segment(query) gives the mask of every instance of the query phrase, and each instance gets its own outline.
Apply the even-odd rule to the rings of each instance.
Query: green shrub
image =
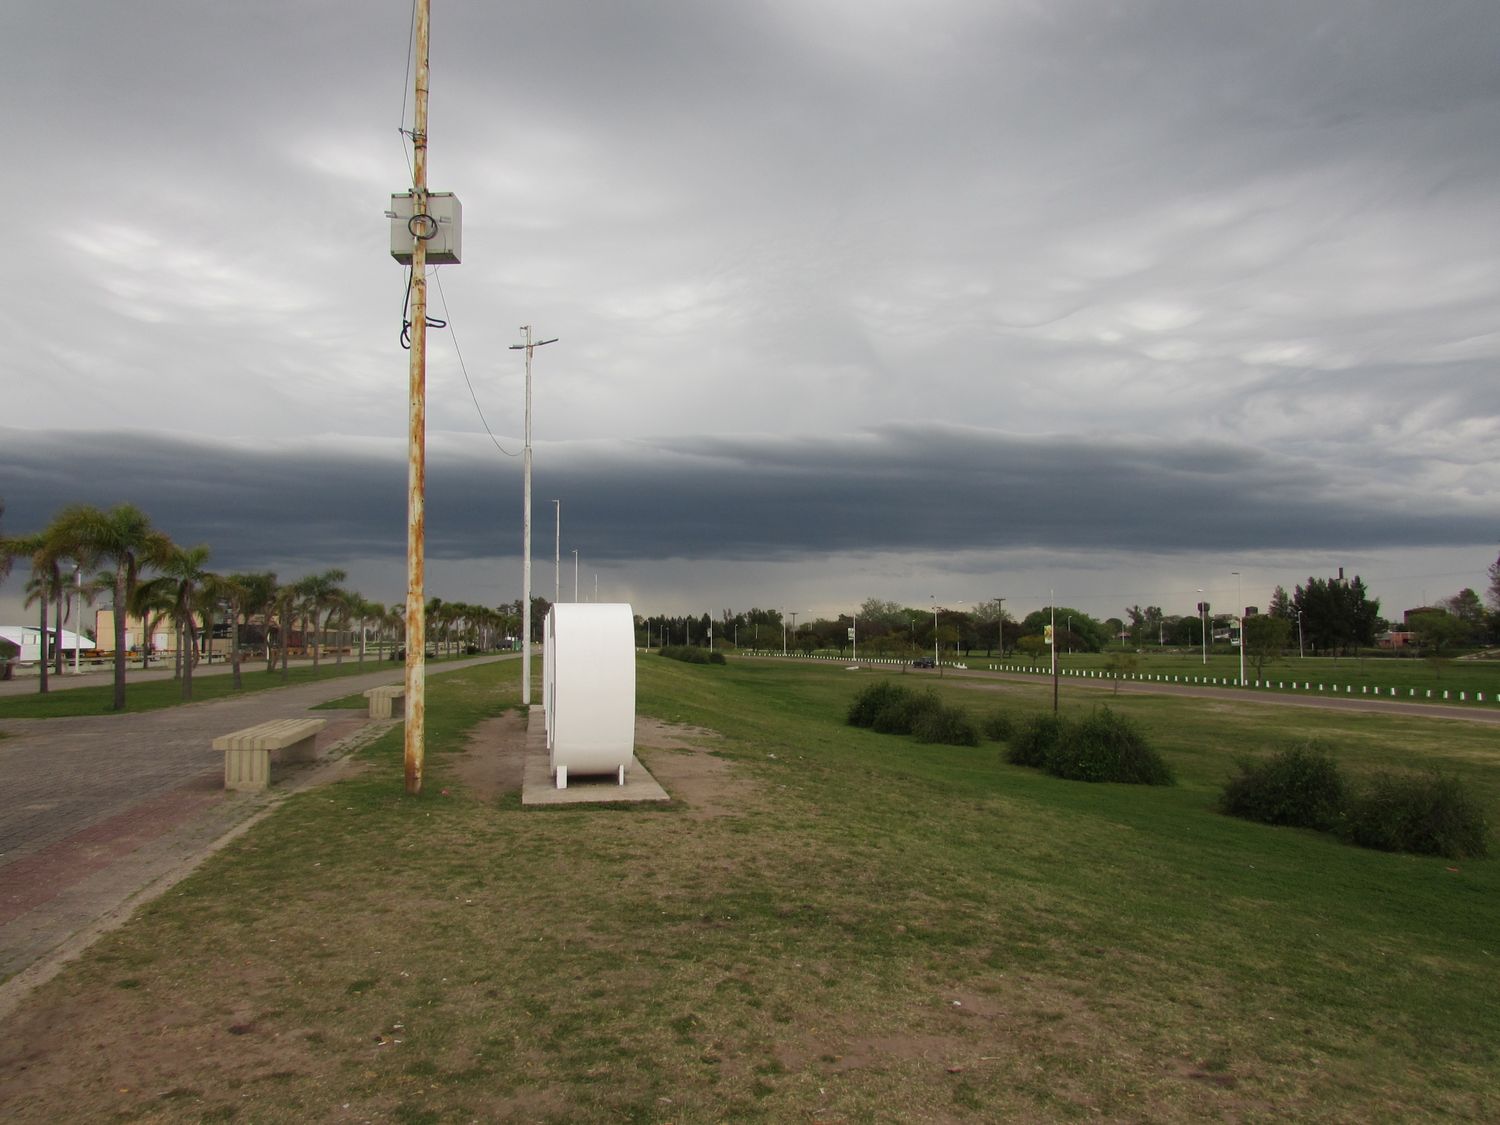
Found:
[[[980,741],[978,729],[965,711],[959,707],[940,706],[920,714],[915,720],[912,732],[919,741],[924,743],[961,746],[978,746]]]
[[[869,684],[856,695],[850,706],[847,717],[847,724],[859,727],[871,727],[880,711],[898,700],[911,697],[911,690],[890,680],[881,680]]]
[[[1220,797],[1220,809],[1227,814],[1270,824],[1329,830],[1339,823],[1344,814],[1348,798],[1348,787],[1337,764],[1325,747],[1315,742],[1280,752],[1267,759],[1240,758],[1237,762],[1240,773],[1227,782]]]
[[[1002,710],[996,710],[985,716],[980,725],[981,733],[990,741],[1007,742],[1015,735],[1016,726],[1014,717],[1010,712]]]
[[[1059,716],[1050,712],[1040,712],[1031,715],[1022,723],[1011,739],[1005,754],[1006,760],[1012,764],[1036,768],[1044,768],[1049,754],[1061,736],[1064,723]]]
[[[711,663],[721,664],[725,662],[721,653],[711,653],[706,649],[696,646],[678,645],[676,646],[665,646],[660,649],[659,654],[665,657],[688,663],[705,665]]]
[[[879,733],[898,734],[912,734],[917,723],[925,714],[940,709],[942,705],[935,693],[928,691],[920,693],[904,692],[902,696],[891,700],[877,712],[870,728]]]
[[[1098,709],[1080,721],[1064,723],[1060,736],[1047,754],[1045,769],[1056,776],[1073,780],[1155,785],[1170,785],[1175,781],[1170,770],[1157,751],[1150,747],[1138,727],[1124,716],[1115,714],[1106,707]]]
[[[1354,793],[1340,832],[1350,842],[1374,849],[1459,858],[1477,858],[1488,854],[1488,827],[1482,807],[1467,794],[1458,779],[1437,774],[1403,775],[1381,773]]]

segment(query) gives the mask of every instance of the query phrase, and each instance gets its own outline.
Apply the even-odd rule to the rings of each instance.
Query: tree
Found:
[[[197,636],[194,614],[200,605],[202,591],[214,579],[204,566],[211,552],[205,544],[185,549],[174,545],[157,561],[161,575],[150,582],[162,584],[165,603],[170,607],[168,611],[178,630],[179,642],[177,648],[182,680],[181,694],[182,700],[192,700],[192,678]]]
[[[1083,612],[1069,607],[1058,606],[1056,610],[1056,631],[1059,648],[1071,648],[1076,651],[1098,652],[1108,643],[1108,630],[1106,626]],[[1044,607],[1027,616],[1021,624],[1022,633],[1042,634],[1046,626],[1052,624],[1052,611],[1050,607]]]
[[[1292,599],[1283,586],[1277,585],[1268,605],[1267,614],[1292,622],[1295,618],[1295,606]]]
[[[114,620],[114,688],[112,709],[123,711],[126,704],[126,615],[130,599],[139,581],[142,568],[164,553],[169,543],[165,535],[153,528],[148,517],[134,505],[120,504],[106,512],[92,506],[75,505],[65,509],[54,524],[59,536],[85,565],[92,568],[108,564],[112,574],[112,605]]]
[[[1454,617],[1468,626],[1475,639],[1479,638],[1484,626],[1484,606],[1478,594],[1471,588],[1465,588],[1456,595],[1446,600],[1443,605]]]
[[[48,613],[53,591],[48,578],[52,569],[47,538],[43,532],[11,539],[4,546],[8,558],[24,558],[32,564],[32,574],[25,587],[26,593],[25,606],[37,604],[39,608],[39,635],[41,646],[39,665],[39,692],[45,694],[49,692]]]
[[[1432,610],[1411,615],[1408,624],[1416,635],[1417,641],[1431,661],[1436,672],[1439,677],[1446,654],[1454,648],[1464,644],[1470,635],[1469,626],[1455,616],[1440,610]]]
[[[271,604],[277,620],[277,637],[282,681],[288,680],[289,675],[289,655],[291,624],[298,611],[301,597],[297,583],[276,586]],[[268,663],[268,672],[273,671],[275,664],[275,658],[271,657]]]
[[[1028,658],[1030,665],[1034,667],[1042,658],[1047,649],[1047,645],[1044,636],[1037,634],[1028,634],[1020,637],[1016,643],[1016,649]]]
[[[317,574],[306,576],[296,584],[296,590],[301,602],[301,609],[310,617],[313,651],[313,666],[315,670],[319,667],[321,652],[320,624],[325,613],[334,609],[345,595],[339,584],[347,580],[347,573],[341,569],[332,568]]]
[[[1245,647],[1245,658],[1253,664],[1256,679],[1263,679],[1264,666],[1269,660],[1279,657],[1289,642],[1291,635],[1291,624],[1285,618],[1269,614],[1251,616],[1244,618],[1242,643]]]
[[[1351,580],[1309,578],[1307,585],[1297,587],[1293,600],[1295,608],[1300,612],[1306,639],[1314,648],[1340,655],[1359,645],[1373,645],[1379,617],[1379,600],[1369,598],[1361,578],[1356,576]]]
[[[1004,639],[1005,625],[1010,616],[1004,611],[1002,599],[979,602],[973,611],[973,619],[978,629],[979,635],[986,647],[986,656],[991,655],[997,646],[1002,656],[1004,652]],[[904,612],[901,624],[905,624]]]

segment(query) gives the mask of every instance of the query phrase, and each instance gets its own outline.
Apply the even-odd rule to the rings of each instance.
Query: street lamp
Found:
[[[1203,663],[1206,667],[1208,662],[1206,637],[1207,621],[1207,607],[1203,597],[1205,592],[1203,588],[1197,588],[1200,598],[1198,605],[1200,617],[1200,633],[1202,641]]]
[[[1239,686],[1243,688],[1245,684],[1245,627],[1242,579],[1240,571],[1233,571],[1232,574],[1237,577],[1237,595],[1239,603],[1238,607],[1240,664]]]

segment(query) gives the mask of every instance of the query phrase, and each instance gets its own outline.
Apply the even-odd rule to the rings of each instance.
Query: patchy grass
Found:
[[[719,731],[712,754],[743,786],[731,810],[522,809],[516,798],[479,802],[448,781],[467,728],[517,702],[516,663],[461,670],[429,684],[429,785],[420,799],[402,792],[399,730],[368,748],[368,773],[297,797],[41,990],[13,1018],[0,1058],[0,1115],[7,1119],[537,1121],[1258,1120],[1496,1119],[1500,1008],[1491,1001],[1500,914],[1498,866],[1368,852],[1313,833],[1243,822],[1213,811],[1236,754],[1314,736],[1332,745],[1350,771],[1428,764],[1462,776],[1493,808],[1500,786],[1493,732],[1466,724],[1149,697],[1110,700],[1148,733],[1179,777],[1176,788],[1080,785],[1004,764],[997,750],[932,746],[845,725],[855,686],[844,669],[745,661],[712,670],[647,658],[638,663],[641,713]],[[934,686],[946,704],[972,710],[1042,708],[1046,689],[950,679]]]

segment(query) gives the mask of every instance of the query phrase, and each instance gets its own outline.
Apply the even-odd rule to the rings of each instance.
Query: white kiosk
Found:
[[[629,604],[554,604],[546,618],[543,666],[543,703],[550,771],[558,789],[566,789],[569,775],[613,774],[622,787],[633,757],[635,720],[635,638],[633,610]]]

